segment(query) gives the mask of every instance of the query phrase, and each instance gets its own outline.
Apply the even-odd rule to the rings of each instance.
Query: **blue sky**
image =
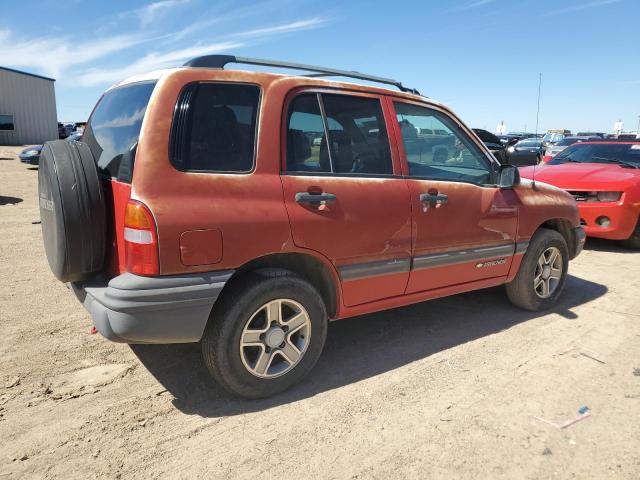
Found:
[[[626,129],[635,129],[640,115],[640,0],[545,0],[355,1],[343,2],[296,0],[240,1],[178,0],[135,1],[26,0],[20,1],[0,0],[0,65],[55,77],[59,120],[84,121],[101,93],[111,84],[130,75],[168,66],[178,66],[190,57],[208,53],[227,53],[336,67],[396,78],[453,108],[471,126],[494,130],[503,119],[509,130],[535,130],[538,72],[543,73],[540,128],[611,131],[615,121],[621,118]]]

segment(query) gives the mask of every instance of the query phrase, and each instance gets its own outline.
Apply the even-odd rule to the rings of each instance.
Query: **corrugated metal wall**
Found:
[[[19,73],[0,69],[0,115],[14,115],[15,131],[0,131],[0,145],[22,145],[39,144],[49,140],[58,139],[57,116],[54,85],[53,81]]]

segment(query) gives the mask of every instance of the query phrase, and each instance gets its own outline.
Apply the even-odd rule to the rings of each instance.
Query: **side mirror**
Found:
[[[503,189],[509,189],[516,185],[520,184],[520,176],[519,171],[517,167],[513,165],[506,164],[501,166],[499,172],[499,181],[498,186]]]

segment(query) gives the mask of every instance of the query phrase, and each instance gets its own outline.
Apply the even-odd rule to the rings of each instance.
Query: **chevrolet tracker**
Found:
[[[195,58],[182,67],[130,78],[106,91],[95,107],[80,142],[51,141],[42,148],[39,175],[40,210],[45,250],[52,271],[60,281],[69,283],[102,335],[115,342],[140,343],[201,342],[204,361],[218,383],[236,395],[258,399],[284,390],[307,375],[322,353],[329,320],[341,319],[505,283],[509,300],[530,312],[552,307],[564,287],[569,261],[580,252],[585,238],[574,199],[557,187],[521,180],[515,166],[499,164],[471,129],[444,105],[428,99],[394,80],[313,66],[218,55]],[[231,62],[301,70],[311,74],[298,76],[224,69]],[[319,76],[349,77],[397,87],[400,91],[326,80]]]

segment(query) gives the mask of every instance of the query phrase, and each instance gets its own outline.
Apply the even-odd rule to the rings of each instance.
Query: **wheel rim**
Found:
[[[536,294],[541,298],[548,298],[555,292],[559,285],[562,277],[562,273],[563,265],[562,256],[558,248],[554,247],[550,247],[543,251],[538,260],[535,271],[533,283]]]
[[[240,353],[243,365],[253,375],[260,378],[273,378],[281,376],[293,369],[300,361],[306,352],[310,341],[311,331],[311,321],[305,308],[299,303],[290,299],[276,299],[265,304],[255,311],[244,326],[240,339]]]

